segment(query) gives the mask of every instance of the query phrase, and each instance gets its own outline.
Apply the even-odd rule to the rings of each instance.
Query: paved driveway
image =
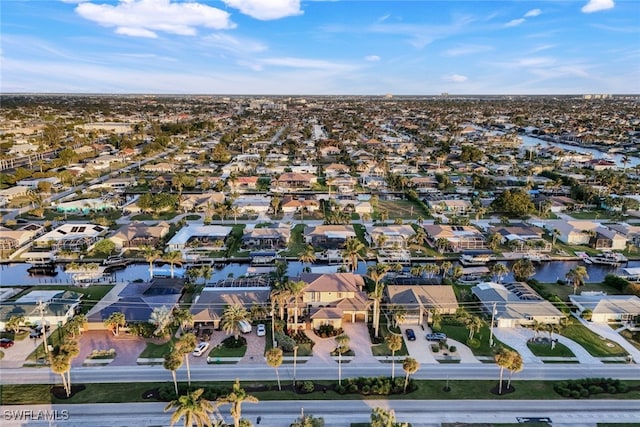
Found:
[[[42,344],[43,340],[42,338],[34,339],[28,337],[22,340],[14,340],[14,344],[11,348],[1,349],[5,356],[0,362],[0,368],[16,368],[21,367],[25,363],[25,359],[36,349],[38,345]]]
[[[80,353],[72,362],[73,367],[82,366],[85,359],[90,355],[93,350],[105,350],[114,349],[116,352],[116,357],[109,365],[120,366],[132,366],[136,365],[136,361],[146,346],[146,341],[142,338],[128,335],[122,332],[116,337],[109,331],[86,331],[79,338]]]

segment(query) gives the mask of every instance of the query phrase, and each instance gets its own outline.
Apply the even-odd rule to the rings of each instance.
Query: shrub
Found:
[[[454,347],[453,345],[449,347],[449,351],[453,353],[456,352],[457,349],[455,345]]]
[[[431,348],[432,352],[437,353],[439,350],[439,346],[436,344],[431,344]]]
[[[336,386],[335,391],[339,394],[344,394],[346,393],[346,389],[345,386],[341,385],[337,385],[339,386]]]
[[[481,343],[480,343],[479,339],[475,338],[468,340],[467,341],[467,345],[472,348],[476,349],[479,348]]]
[[[231,336],[222,341],[223,346],[227,348],[240,348],[246,345],[246,339],[243,337],[239,336],[237,340],[234,336]]]
[[[304,381],[302,384],[301,390],[306,393],[310,393],[314,391],[315,390],[315,386],[313,382],[311,381]]]
[[[576,399],[580,398],[580,392],[576,391],[578,390],[574,390],[570,392],[571,397]]]
[[[279,347],[281,347],[283,351],[292,352],[294,347],[296,346],[296,341],[292,338],[282,333],[276,333],[275,336],[277,342]]]

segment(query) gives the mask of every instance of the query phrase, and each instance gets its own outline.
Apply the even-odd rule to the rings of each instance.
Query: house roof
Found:
[[[435,308],[445,310],[458,309],[458,303],[452,287],[447,285],[388,285],[386,288],[390,304],[395,304],[407,306],[415,306],[419,305],[425,308]]]
[[[351,273],[333,273],[329,274],[311,273],[304,273],[295,279],[307,283],[307,287],[305,288],[305,292],[359,292],[364,286],[364,279],[359,275]]]
[[[239,305],[249,310],[254,303],[259,304],[266,304],[269,298],[270,291],[270,287],[232,288],[205,287],[192,305],[190,311],[194,316],[194,321],[207,322],[220,319],[226,306]]]
[[[585,309],[589,309],[596,314],[631,314],[640,315],[640,298],[634,295],[615,295],[595,294],[584,292],[580,295],[570,295],[571,301],[582,306]]]

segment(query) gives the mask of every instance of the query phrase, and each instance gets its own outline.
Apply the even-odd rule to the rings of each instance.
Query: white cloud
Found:
[[[267,50],[267,46],[262,42],[252,39],[236,37],[225,33],[216,33],[203,37],[203,41],[207,47],[212,47],[236,54],[244,54],[262,52]]]
[[[357,68],[348,64],[332,62],[323,60],[289,57],[274,57],[272,58],[268,58],[261,60],[262,64],[282,67],[308,69],[314,69],[334,71],[348,71]]]
[[[380,56],[376,55],[369,55],[365,57],[365,60],[371,62],[376,62],[381,60]]]
[[[529,11],[524,15],[525,19],[527,17],[534,17],[538,16],[542,13],[541,9],[533,9]]]
[[[468,77],[463,75],[456,74],[453,74],[445,76],[444,75],[443,80],[446,81],[456,83],[462,83],[468,80]]]
[[[591,13],[609,9],[614,8],[615,5],[614,0],[590,0],[586,5],[582,7],[581,11],[584,13]]]
[[[259,20],[270,20],[277,19],[289,16],[295,16],[303,13],[300,7],[300,0],[221,0],[228,6],[240,10],[240,12]]]
[[[196,35],[198,27],[203,27],[217,29],[227,29],[234,28],[235,24],[231,22],[229,13],[203,4],[193,2],[183,3],[178,3],[167,0],[121,0],[118,5],[100,4],[100,5],[88,2],[78,4],[75,11],[82,17],[105,27],[115,27],[118,34],[141,37],[157,37],[158,32],[181,35]]]
[[[520,18],[518,19],[514,19],[505,24],[505,27],[514,27],[520,25],[526,21],[524,18]]]
[[[494,49],[492,46],[484,45],[460,45],[449,49],[444,52],[443,55],[449,57],[453,57],[480,53],[490,51]]]

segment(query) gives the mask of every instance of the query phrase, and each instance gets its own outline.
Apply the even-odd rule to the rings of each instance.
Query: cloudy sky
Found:
[[[273,0],[62,0],[2,0],[0,43],[0,92],[275,94],[399,94],[531,94],[640,93],[640,0],[547,0],[543,1],[435,0],[349,0],[327,1]]]

